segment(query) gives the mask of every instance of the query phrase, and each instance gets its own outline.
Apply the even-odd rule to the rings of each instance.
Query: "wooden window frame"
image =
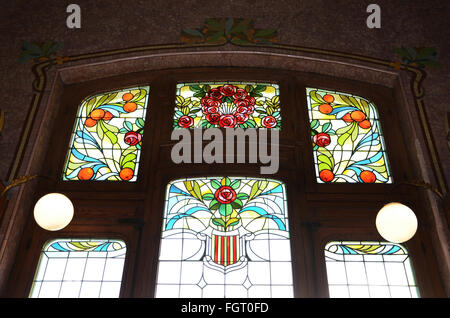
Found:
[[[330,240],[381,240],[375,228],[376,213],[382,205],[391,201],[403,201],[416,211],[420,226],[415,237],[404,244],[409,252],[421,297],[439,297],[444,295],[437,268],[436,257],[432,250],[426,250],[423,246],[431,246],[431,240],[425,223],[427,210],[423,193],[415,189],[398,187],[402,183],[412,178],[412,164],[408,159],[404,133],[399,126],[400,122],[393,89],[382,86],[351,80],[295,71],[254,68],[206,67],[140,72],[83,82],[64,86],[47,156],[35,200],[49,192],[63,192],[71,198],[75,207],[74,219],[69,226],[59,232],[50,232],[40,229],[32,219],[28,220],[16,260],[8,286],[8,295],[15,297],[28,297],[42,247],[48,240],[56,238],[115,238],[123,240],[127,247],[121,293],[121,297],[153,297],[155,291],[161,231],[167,183],[178,178],[212,176],[232,176],[261,177],[258,164],[174,164],[170,158],[170,149],[177,142],[171,140],[176,84],[185,82],[228,81],[273,82],[280,86],[282,126],[280,133],[280,165],[277,174],[262,176],[281,181],[286,185],[291,243],[294,290],[294,297],[329,297],[323,249]],[[373,101],[379,112],[393,184],[318,184],[316,180],[305,89],[307,86],[350,93]],[[138,180],[134,182],[64,181],[62,175],[77,110],[82,100],[90,95],[140,85],[150,85],[148,112],[146,116],[145,133],[140,161]]]

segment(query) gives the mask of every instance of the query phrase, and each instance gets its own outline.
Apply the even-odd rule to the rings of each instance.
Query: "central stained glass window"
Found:
[[[280,129],[281,125],[280,103],[279,96],[279,86],[275,84],[263,83],[225,82],[207,82],[205,83],[185,83],[177,85],[174,118],[173,124],[175,129],[180,128],[209,128],[213,127],[230,128],[257,128]]]
[[[276,180],[238,177],[200,178],[176,180],[168,185],[167,190],[159,260],[156,297],[171,297],[190,298],[194,297],[211,298],[234,297],[244,298],[267,297],[293,297],[293,288],[288,218],[285,189],[284,184]]]

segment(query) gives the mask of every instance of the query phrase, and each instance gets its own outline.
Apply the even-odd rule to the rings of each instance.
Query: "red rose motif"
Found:
[[[204,109],[204,113],[209,114],[217,113],[219,112],[219,108],[216,106],[211,106],[209,107],[205,107]]]
[[[193,125],[194,121],[192,117],[184,115],[185,116],[180,117],[178,121],[178,126],[182,128],[187,128]]]
[[[221,94],[225,96],[233,96],[236,92],[237,91],[235,86],[227,84],[228,85],[221,86],[220,89]]]
[[[248,114],[239,112],[236,112],[232,114],[235,116],[237,124],[242,124],[246,121],[247,121],[249,117]]]
[[[247,109],[247,114],[252,114],[254,111],[255,107],[253,106],[248,106]]]
[[[223,204],[228,204],[235,200],[236,198],[236,192],[229,186],[222,186],[216,191],[214,196],[217,201]]]
[[[243,99],[247,96],[247,92],[243,89],[242,88],[238,88],[237,87],[236,92],[233,96],[233,98],[238,100]]]
[[[131,146],[134,146],[138,144],[142,139],[142,135],[139,133],[132,131],[130,131],[125,134],[124,141],[125,143]]]
[[[325,133],[319,133],[313,137],[313,141],[316,145],[320,147],[324,147],[328,146],[331,142],[331,139],[329,135]]]
[[[269,115],[270,116],[266,116],[262,119],[262,123],[264,127],[268,128],[272,128],[276,126],[277,125],[277,121],[273,116]]]
[[[245,99],[237,99],[234,101],[234,105],[237,107],[248,107],[249,105],[249,101]]]
[[[244,100],[246,100],[249,106],[255,106],[256,100],[255,102],[255,98],[249,95],[247,95]]]
[[[208,122],[214,125],[218,124],[221,117],[221,114],[219,113],[210,113],[206,115],[206,120],[207,118]]]
[[[214,88],[209,91],[209,97],[212,98],[221,100],[220,99],[222,98],[222,94],[220,89],[218,88]]]
[[[244,106],[239,106],[238,108],[237,106],[236,112],[239,113],[247,114],[248,112],[248,107]]]
[[[236,125],[237,119],[236,121],[236,117],[231,114],[226,114],[221,116],[219,122],[219,126],[223,128],[232,128]]]

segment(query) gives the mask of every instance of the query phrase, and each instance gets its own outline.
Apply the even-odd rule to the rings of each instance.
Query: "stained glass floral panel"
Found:
[[[239,298],[272,297],[293,297],[293,288],[288,219],[284,184],[275,180],[237,177],[210,177],[206,178],[184,179],[174,181],[168,184],[161,240],[156,293],[156,297],[187,297],[210,298],[235,297]]]
[[[311,88],[306,89],[311,130],[317,182],[322,183],[334,182],[347,183],[392,183],[383,136],[377,110],[373,102],[361,97],[334,91]]]
[[[363,298],[416,298],[420,297],[417,285],[416,284],[408,252],[402,245],[392,243],[380,242],[349,242],[335,241],[327,244],[324,249],[329,287],[330,297],[336,297],[346,298],[350,297]]]
[[[260,83],[224,82],[217,83],[213,82],[205,83],[185,83],[177,85],[174,118],[173,124],[175,129],[180,128],[209,128],[213,127],[232,128],[261,128],[280,129],[281,125],[281,119],[279,93],[279,88],[278,84]]]
[[[144,131],[145,118],[148,105],[149,86],[125,89],[91,96],[85,99],[79,107],[70,145],[63,176],[63,180],[128,181],[132,182],[137,180],[138,167]]]
[[[30,298],[97,298],[101,297],[112,298],[119,297],[123,270],[126,252],[126,244],[120,240],[110,240],[98,239],[94,240],[76,239],[56,239],[46,244],[42,251],[30,294]]]

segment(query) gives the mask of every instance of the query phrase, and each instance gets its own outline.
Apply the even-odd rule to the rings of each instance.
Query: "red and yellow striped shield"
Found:
[[[211,255],[214,263],[225,266],[230,265],[235,263],[239,260],[240,256],[240,239],[239,235],[228,236],[216,235],[212,234],[211,241]]]

